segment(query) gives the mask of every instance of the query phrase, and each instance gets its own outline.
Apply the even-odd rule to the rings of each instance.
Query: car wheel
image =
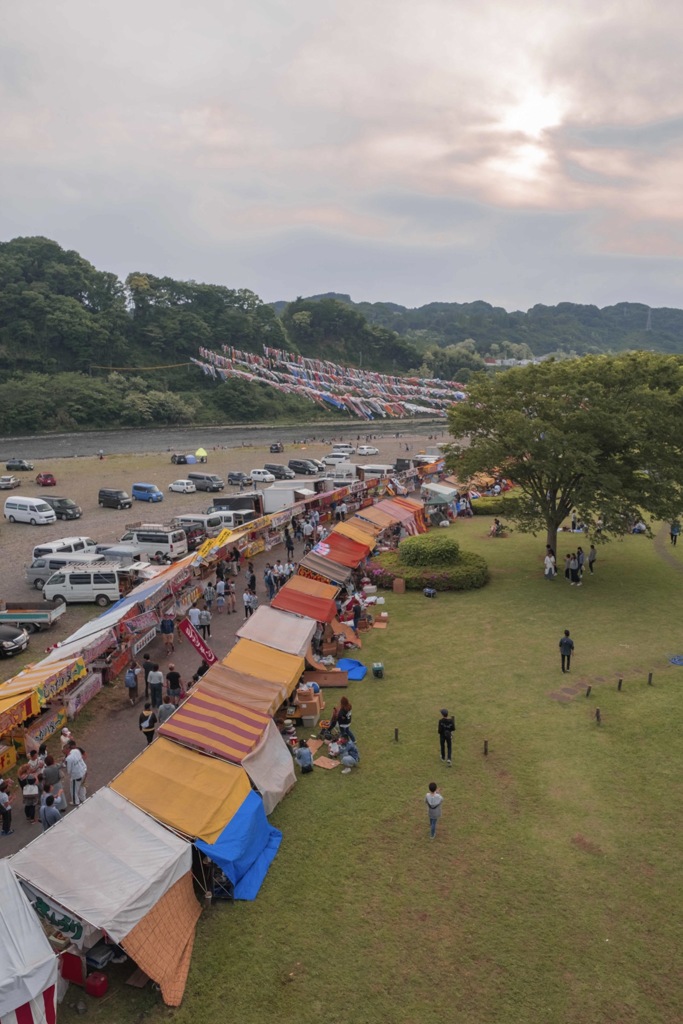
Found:
[[[164,553],[160,551],[155,552],[155,558],[156,558],[161,561],[164,557]]]
[[[15,523],[16,521],[14,516],[10,515],[8,518],[10,523]]]
[[[98,504],[100,507],[104,507],[104,503],[103,501],[99,501]]]
[[[56,517],[61,520],[66,520],[66,518],[67,518],[65,514],[60,514]]]
[[[33,518],[31,518],[30,521],[30,525],[36,525],[36,520]]]
[[[95,602],[97,606],[102,607],[107,607],[110,602],[109,598],[105,594],[101,594],[96,596]]]
[[[53,599],[55,603],[60,605],[62,604],[66,604],[66,598],[62,595],[56,595]]]
[[[30,634],[34,634],[40,632],[40,625],[33,623],[27,623],[24,627]]]
[[[41,579],[38,579],[34,581],[34,588],[41,591],[45,584],[45,581]]]

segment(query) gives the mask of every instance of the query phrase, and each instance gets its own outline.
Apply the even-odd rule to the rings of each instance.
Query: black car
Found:
[[[54,509],[57,519],[66,520],[81,518],[82,513],[82,508],[70,498],[55,496],[50,496],[41,498]]]
[[[204,542],[207,538],[207,534],[204,528],[199,525],[186,525],[181,528],[186,535],[188,548],[190,552],[197,550]]]
[[[293,471],[304,475],[317,475],[319,472],[319,468],[311,460],[301,459],[290,459],[287,466]]]
[[[33,471],[35,467],[33,463],[22,459],[9,459],[6,464],[6,469],[9,471]]]
[[[270,445],[270,453],[284,453],[284,446],[281,442],[277,442]]]
[[[178,465],[183,464],[187,464],[187,456],[183,454],[174,453],[171,457],[171,462]]]
[[[13,626],[8,626],[2,625],[0,628],[0,654],[4,656],[9,656],[24,651],[28,645],[29,641],[28,633],[23,629]]]
[[[251,484],[251,480],[249,476],[243,472],[239,471],[235,471],[227,473],[227,481],[228,485],[244,485]]]

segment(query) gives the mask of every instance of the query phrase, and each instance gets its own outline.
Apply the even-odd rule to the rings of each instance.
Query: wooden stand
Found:
[[[344,671],[323,671],[312,670],[303,672],[303,678],[304,682],[315,682],[322,688],[343,688],[348,687],[348,672]]]

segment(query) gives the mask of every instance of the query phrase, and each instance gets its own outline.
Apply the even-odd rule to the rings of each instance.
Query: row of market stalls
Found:
[[[110,783],[12,858],[7,885],[17,902],[15,878],[52,937],[52,947],[62,953],[61,978],[55,979],[54,963],[35,973],[35,985],[11,988],[0,970],[0,1019],[13,1010],[17,999],[54,1006],[53,994],[65,975],[77,979],[85,961],[103,964],[118,945],[159,987],[167,1005],[178,1005],[183,996],[201,906],[196,892],[254,900],[283,839],[267,818],[296,783],[292,757],[277,725],[283,714],[299,714],[304,723],[316,722],[325,702],[321,691],[314,693],[306,681],[320,667],[313,652],[313,639],[322,627],[345,632],[339,620],[339,597],[382,537],[398,530],[417,533],[425,529],[422,503],[397,497],[361,509],[349,521],[337,524],[327,538],[302,560],[298,570],[268,606],[260,607],[239,630],[237,642],[222,660],[212,664],[173,715],[159,728],[157,738]],[[171,602],[182,613],[198,592],[198,578],[244,538],[234,533],[216,538],[198,554],[167,568],[78,632],[39,665],[15,677],[5,700],[41,701],[81,683],[103,656],[114,654],[109,667],[132,657],[143,638],[155,632],[160,610]],[[4,914],[0,915],[0,942],[9,943],[17,937]]]

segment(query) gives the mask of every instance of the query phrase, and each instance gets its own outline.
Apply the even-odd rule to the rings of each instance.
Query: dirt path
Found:
[[[683,563],[672,553],[668,527],[661,523],[654,540],[654,546],[657,553],[665,562],[679,572],[683,572]]]

